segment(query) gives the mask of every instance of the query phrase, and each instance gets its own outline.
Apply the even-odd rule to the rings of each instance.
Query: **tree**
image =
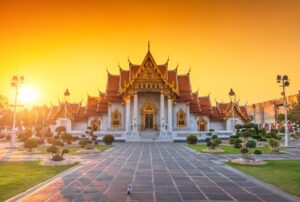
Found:
[[[279,113],[276,117],[276,122],[279,123],[283,123],[285,120],[285,114],[281,113]]]
[[[61,135],[64,133],[66,133],[66,128],[63,126],[58,126],[55,130],[55,131],[59,137],[59,139],[61,139]]]
[[[47,152],[51,153],[52,155],[52,160],[55,161],[59,161],[64,160],[63,155],[64,157],[64,154],[69,152],[69,150],[67,149],[62,148],[64,147],[64,143],[58,140],[57,140],[55,141],[54,141],[53,145],[47,148]]]
[[[211,149],[215,149],[220,143],[221,145],[222,140],[221,142],[221,138],[220,140],[217,135],[213,135],[211,139],[209,139],[206,141],[206,145]]]
[[[300,121],[300,104],[299,102],[296,106],[291,109],[288,113],[288,120],[289,120],[295,123],[296,122]]]

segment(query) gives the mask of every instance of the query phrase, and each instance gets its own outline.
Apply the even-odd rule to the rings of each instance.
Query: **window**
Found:
[[[186,127],[186,113],[181,109],[180,109],[177,114],[177,127]]]
[[[92,118],[94,119],[91,121],[91,125],[94,131],[99,131],[101,127],[101,123],[100,119],[96,118]]]
[[[203,117],[200,117],[198,121],[198,131],[204,131],[208,130],[206,129],[207,127],[207,123],[204,119]]]
[[[112,114],[112,127],[115,128],[120,128],[121,126],[121,113],[117,110],[119,109],[115,109],[115,110]]]

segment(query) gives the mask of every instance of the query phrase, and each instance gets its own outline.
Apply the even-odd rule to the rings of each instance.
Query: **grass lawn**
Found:
[[[66,147],[69,151],[69,154],[77,154],[76,152],[80,149],[81,149],[78,145],[77,147],[73,146],[69,147],[66,145]],[[95,145],[95,148],[100,151],[102,152],[106,150],[112,146],[100,145]],[[38,150],[41,154],[48,154],[47,149],[48,148],[42,147],[37,147],[39,148],[35,148],[34,150]],[[23,147],[22,147],[17,150],[21,151],[26,151],[28,150]]]
[[[217,147],[224,150],[224,152],[222,153],[217,153],[220,154],[240,154],[240,149],[237,149],[230,145],[220,145]],[[202,151],[202,150],[208,147],[204,144],[199,144],[197,145],[189,145],[187,146],[196,151],[206,153]],[[251,149],[251,153],[252,152],[256,150],[260,150],[263,154],[268,154],[270,153],[270,149],[267,147],[257,147],[253,149]]]
[[[238,165],[230,163],[226,164],[260,180],[279,188],[289,193],[300,197],[300,174],[299,170],[300,166],[300,160],[269,160],[267,165],[260,166]]]
[[[25,191],[30,188],[58,174],[72,167],[77,164],[72,165],[55,167],[44,166],[40,166],[38,161],[33,161],[29,162],[0,162],[0,201],[3,201]]]

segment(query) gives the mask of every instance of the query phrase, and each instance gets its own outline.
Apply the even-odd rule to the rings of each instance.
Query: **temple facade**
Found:
[[[148,47],[148,51],[141,64],[137,65],[130,62],[128,70],[120,68],[120,73],[117,75],[112,75],[108,71],[106,91],[94,97],[88,96],[86,106],[84,106],[80,103],[61,103],[57,106],[51,108],[47,118],[51,125],[53,130],[60,125],[66,126],[68,132],[74,134],[83,134],[88,126],[92,126],[100,141],[104,134],[110,134],[114,135],[116,140],[123,141],[184,141],[189,134],[196,134],[200,139],[204,138],[210,129],[214,129],[216,134],[226,137],[230,136],[233,132],[234,125],[248,122],[250,119],[245,106],[239,106],[236,102],[224,103],[218,103],[214,106],[211,105],[210,96],[199,96],[197,92],[193,92],[190,80],[190,72],[182,75],[178,74],[177,68],[169,70],[168,61],[164,64],[158,64],[157,65]]]

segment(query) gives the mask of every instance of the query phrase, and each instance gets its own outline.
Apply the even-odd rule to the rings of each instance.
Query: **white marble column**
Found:
[[[172,124],[172,99],[170,98],[168,98],[168,131],[171,132],[173,127]]]
[[[139,94],[135,93],[134,98],[133,118],[133,130],[137,131],[137,127],[138,111],[138,95]]]
[[[110,102],[108,105],[108,128],[111,128],[111,122],[112,108],[111,110],[112,107]]]
[[[163,93],[161,91],[160,98],[160,129],[161,131],[165,131],[165,112],[164,108],[165,108],[164,100],[165,98]]]
[[[126,101],[126,132],[129,132],[130,130],[130,104],[131,104],[130,100],[130,96],[128,96],[125,101]]]
[[[189,103],[187,103],[187,110],[186,108],[187,116],[187,120],[186,127],[189,128],[190,124],[190,110]]]

